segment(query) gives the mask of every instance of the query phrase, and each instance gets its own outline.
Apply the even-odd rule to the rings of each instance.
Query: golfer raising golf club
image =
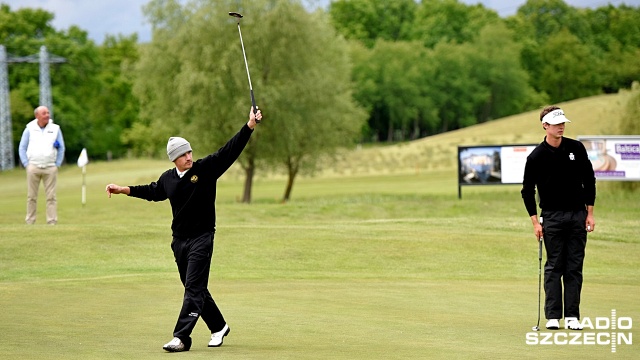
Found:
[[[248,142],[257,122],[262,119],[261,111],[254,112],[253,106],[250,111],[248,123],[219,150],[199,160],[193,161],[190,143],[180,137],[170,137],[167,146],[167,155],[176,167],[161,174],[158,180],[147,185],[129,186],[124,187],[114,184],[106,185],[106,191],[109,197],[113,194],[123,194],[151,201],[159,201],[170,200],[173,216],[171,228],[173,239],[171,244],[181,281],[185,289],[182,307],[173,334],[174,338],[162,347],[169,352],[189,351],[192,343],[190,336],[199,317],[202,317],[212,334],[208,347],[222,346],[223,338],[231,331],[208,289],[208,282],[213,249],[216,216],[215,212],[216,184],[217,180],[238,158]]]
[[[595,222],[593,214],[596,192],[594,171],[584,146],[581,142],[563,136],[566,123],[570,122],[558,106],[549,106],[544,108],[540,114],[540,119],[546,134],[543,142],[537,146],[527,158],[521,194],[527,211],[531,219],[537,241],[543,236],[547,259],[544,269],[545,311],[547,329],[559,329],[559,319],[565,318],[565,327],[575,330],[581,330],[580,315],[580,304],[587,233],[595,230]],[[539,194],[539,203],[544,224],[540,224],[538,220],[535,198],[536,186]]]

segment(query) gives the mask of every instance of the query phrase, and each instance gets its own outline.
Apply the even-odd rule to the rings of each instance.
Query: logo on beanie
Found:
[[[193,175],[190,180],[191,182],[195,184],[196,183],[198,182],[198,177],[197,175]]]

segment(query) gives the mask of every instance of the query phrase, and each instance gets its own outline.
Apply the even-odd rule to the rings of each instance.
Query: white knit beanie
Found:
[[[173,163],[177,158],[190,151],[192,151],[190,144],[187,140],[181,137],[170,137],[167,144],[167,154],[169,158]]]

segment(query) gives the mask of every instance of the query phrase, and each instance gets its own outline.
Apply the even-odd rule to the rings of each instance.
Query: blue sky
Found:
[[[0,0],[1,3],[8,4],[13,11],[22,7],[41,8],[53,13],[55,17],[53,21],[53,26],[58,29],[66,29],[75,24],[88,32],[90,37],[98,44],[102,43],[106,34],[120,34],[129,35],[137,32],[139,41],[148,42],[151,38],[151,26],[145,22],[141,8],[150,0]],[[517,10],[527,0],[460,0],[465,3],[472,4],[482,3],[486,7],[495,10],[502,16],[508,16],[514,14]],[[612,4],[616,6],[623,4],[634,6],[640,6],[640,0],[564,0],[570,5],[578,7],[597,7]],[[302,0],[311,8],[327,6],[330,0]]]

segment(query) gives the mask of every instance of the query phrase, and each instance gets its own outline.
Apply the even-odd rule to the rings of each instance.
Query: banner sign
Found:
[[[458,197],[462,198],[462,191],[461,189],[463,185],[488,185],[521,184],[523,179],[525,165],[527,156],[536,148],[537,144],[524,144],[520,145],[496,145],[474,146],[458,146]]]
[[[523,145],[501,145],[458,147],[459,179],[459,185],[488,185],[511,184],[521,184],[523,179],[525,165],[527,156],[533,151],[537,144],[525,144]]]
[[[630,181],[640,181],[640,136],[630,136],[622,135],[620,136],[579,136],[577,139],[583,143],[594,168],[596,179],[601,180]]]

